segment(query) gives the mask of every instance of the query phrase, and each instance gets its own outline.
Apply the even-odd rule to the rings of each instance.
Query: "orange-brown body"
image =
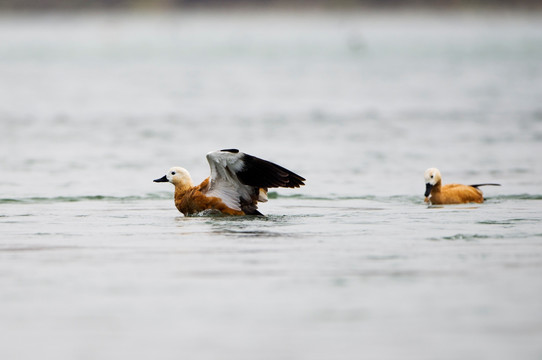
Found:
[[[175,186],[174,200],[176,208],[185,215],[196,214],[208,210],[214,210],[229,215],[247,215],[264,216],[258,210],[258,203],[268,201],[267,189],[280,187],[289,188],[297,188],[304,185],[304,178],[274,163],[240,152],[235,148],[209,152],[206,156],[212,175],[200,184],[195,186],[190,175],[187,170],[181,167],[173,167],[162,177],[153,181],[158,183],[169,182]]]
[[[425,199],[426,202],[430,202],[435,205],[448,204],[476,203],[483,203],[484,200],[482,192],[478,189],[472,186],[457,184],[447,184],[442,186],[440,181],[431,189],[430,198]]]
[[[175,184],[175,190],[174,199],[176,208],[185,215],[195,214],[205,210],[216,210],[228,215],[245,215],[245,212],[229,208],[219,197],[210,197],[205,195],[209,185],[209,178],[206,178],[200,185],[194,186],[187,186],[179,183]]]

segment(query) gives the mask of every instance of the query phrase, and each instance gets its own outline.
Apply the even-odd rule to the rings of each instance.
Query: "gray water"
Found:
[[[542,359],[542,103],[542,15],[535,13],[403,13],[369,12],[335,13],[194,12],[163,14],[2,14],[0,22],[0,359]],[[276,189],[260,208],[266,218],[184,217],[174,208],[171,185],[151,183],[171,166],[185,166],[197,182],[208,176],[207,151],[233,147],[278,163],[308,178],[304,189]],[[446,183],[499,182],[503,187],[484,187],[485,203],[429,208],[423,201],[423,171],[438,166]]]

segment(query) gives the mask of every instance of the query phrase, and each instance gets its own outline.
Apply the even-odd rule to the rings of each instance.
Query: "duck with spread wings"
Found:
[[[229,215],[262,215],[257,208],[258,202],[267,202],[267,188],[297,188],[304,185],[304,178],[274,163],[243,153],[236,149],[226,149],[208,153],[206,157],[209,163],[211,172],[210,176],[198,185],[194,186],[190,175],[186,169],[179,167],[173,167],[161,178],[154,180],[154,182],[171,182],[175,187],[175,207],[186,216],[199,213],[206,210],[214,210]]]

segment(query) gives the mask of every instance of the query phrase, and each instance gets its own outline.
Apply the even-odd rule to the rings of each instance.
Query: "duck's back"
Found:
[[[474,202],[475,203],[481,203],[484,201],[482,192],[478,189],[474,187],[466,185],[456,184],[448,184],[441,187],[441,192],[431,193],[431,204],[458,204]]]

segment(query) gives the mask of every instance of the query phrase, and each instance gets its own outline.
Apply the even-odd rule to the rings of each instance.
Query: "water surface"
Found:
[[[542,355],[542,229],[540,225],[542,198],[542,30],[540,14],[468,13],[441,14],[423,13],[220,13],[199,12],[164,14],[91,14],[1,15],[0,22],[0,316],[1,358],[95,359],[99,358],[226,359],[539,359]],[[260,209],[266,218],[184,217],[174,209],[171,185],[151,183],[173,165],[186,166],[198,182],[208,175],[205,152],[231,146],[278,163],[308,178],[304,189],[278,189]],[[504,186],[483,188],[487,203],[437,207],[423,204],[423,171],[433,166],[440,168],[445,182],[499,182]]]

